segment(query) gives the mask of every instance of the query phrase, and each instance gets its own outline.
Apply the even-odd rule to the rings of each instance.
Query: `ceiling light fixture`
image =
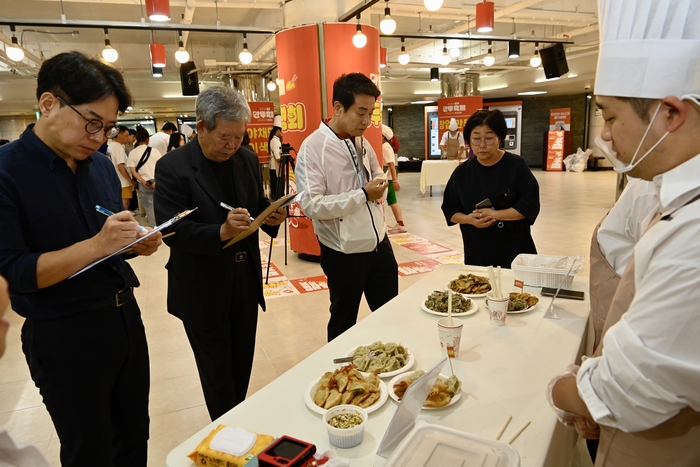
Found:
[[[352,39],[353,45],[357,48],[363,48],[367,42],[367,38],[362,31],[360,21],[361,15],[358,13],[356,17],[357,21],[356,32]]]
[[[448,66],[451,61],[451,57],[448,53],[446,45],[448,40],[444,39],[443,40],[443,50],[439,63],[444,66]]]
[[[151,62],[152,66],[158,68],[162,68],[166,66],[166,54],[165,45],[158,43],[150,43],[150,50]]]
[[[273,91],[275,91],[276,87],[277,87],[274,80],[273,81],[270,75],[268,75],[267,80],[268,80],[267,85],[267,89],[272,92]]]
[[[118,58],[118,53],[115,49],[111,47],[110,41],[108,37],[108,28],[104,28],[105,39],[104,42],[105,46],[102,51],[102,55],[105,60],[111,63],[116,61]]]
[[[150,20],[159,22],[168,21],[171,19],[170,13],[170,9],[169,0],[145,0],[147,14]]]
[[[152,76],[155,78],[159,78],[163,76],[162,68],[154,66],[152,66]]]
[[[182,38],[182,31],[178,31],[178,35],[179,39],[178,44],[179,48],[175,53],[176,60],[180,63],[185,63],[189,61],[189,52],[184,48],[184,44]]]
[[[379,63],[380,68],[386,68],[387,64],[387,49],[384,47],[380,47],[380,65]]]
[[[247,37],[246,33],[243,33],[243,49],[239,54],[239,59],[241,63],[246,65],[251,63],[253,58],[251,53],[248,51]]]
[[[396,23],[394,19],[392,19],[390,15],[389,0],[385,0],[386,4],[385,11],[385,15],[380,24],[380,29],[383,34],[389,35],[395,32],[396,28]]]
[[[476,5],[476,24],[477,32],[483,33],[492,31],[494,27],[494,16],[495,8],[493,2],[484,0],[483,2]]]
[[[19,45],[18,41],[15,35],[15,26],[11,24],[10,28],[12,32],[12,36],[11,41],[13,45],[5,47],[5,52],[9,59],[18,62],[24,59],[24,52]]]
[[[439,68],[435,67],[431,68],[430,69],[430,81],[433,82],[439,81]]]
[[[520,42],[516,40],[509,40],[508,43],[508,57],[511,58],[519,58],[520,54]]]
[[[443,2],[443,0],[424,0],[424,6],[430,11],[437,11],[442,6]]]
[[[491,42],[492,41],[488,41],[489,46],[487,55],[484,57],[483,62],[485,66],[492,66],[495,62],[495,58],[492,53]]]
[[[539,67],[541,64],[541,59],[539,55],[538,48],[538,43],[535,43],[535,48],[534,55],[530,60],[530,65],[533,67]]]
[[[407,65],[410,61],[410,57],[409,55],[405,50],[404,42],[405,40],[402,36],[401,41],[401,52],[399,56],[398,57],[398,62],[402,65]]]

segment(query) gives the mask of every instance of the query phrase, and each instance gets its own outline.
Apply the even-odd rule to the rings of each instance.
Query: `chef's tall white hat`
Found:
[[[451,118],[449,126],[449,130],[452,131],[457,131],[458,129],[458,125],[455,118]]]
[[[281,115],[275,115],[273,121],[273,126],[281,128],[282,126],[282,122]]]
[[[601,41],[595,88],[596,95],[645,98],[661,98],[700,92],[700,0],[598,0],[600,37]]]

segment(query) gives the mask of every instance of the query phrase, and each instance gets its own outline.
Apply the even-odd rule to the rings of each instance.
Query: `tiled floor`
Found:
[[[142,312],[150,349],[151,369],[149,466],[163,466],[167,453],[210,421],[205,406],[193,357],[180,322],[166,312],[167,281],[164,268],[169,250],[164,246],[154,256],[131,260],[142,284],[136,293]],[[591,234],[595,225],[613,204],[616,180],[615,172],[556,173],[534,170],[540,185],[541,213],[532,231],[539,253],[557,255],[588,254]],[[327,290],[267,300],[268,311],[260,314],[255,360],[250,389],[251,394],[265,385],[325,344],[329,302]],[[0,427],[7,428],[17,442],[34,444],[43,451],[53,466],[59,466],[59,443],[50,418],[31,379],[21,350],[19,333],[23,319],[10,311],[7,316],[11,324],[6,355],[0,361]],[[434,187],[432,196],[418,192],[418,173],[400,174],[403,189],[397,195],[410,233],[462,252],[462,243],[458,228],[446,226],[440,208],[442,193],[441,187]],[[282,245],[273,249],[272,261],[288,279],[322,275],[319,264],[301,261],[290,251],[289,264],[285,266]],[[394,250],[399,263],[424,259],[423,255],[394,244]],[[400,278],[400,289],[404,290],[418,280],[420,275]],[[370,312],[364,301],[359,315],[365,316]],[[389,224],[394,223],[389,213]]]

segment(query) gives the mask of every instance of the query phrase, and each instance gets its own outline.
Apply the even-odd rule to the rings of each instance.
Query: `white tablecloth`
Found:
[[[424,194],[427,186],[438,185],[446,185],[452,173],[459,164],[459,161],[453,160],[449,161],[445,160],[427,160],[422,163],[420,175],[420,191]]]
[[[522,466],[568,466],[574,445],[574,433],[558,423],[546,400],[545,391],[549,380],[580,355],[586,335],[589,302],[559,299],[555,303],[560,320],[542,319],[550,298],[544,298],[532,312],[508,315],[505,327],[491,327],[483,298],[477,300],[481,310],[465,319],[459,358],[453,360],[454,371],[463,383],[462,399],[452,406],[438,410],[422,411],[419,419],[493,439],[510,414],[513,419],[501,439],[506,441],[527,422],[532,423],[512,444],[520,453]],[[344,355],[349,349],[379,340],[399,342],[409,348],[416,358],[416,368],[428,369],[441,359],[437,330],[437,317],[420,311],[420,304],[434,290],[442,290],[447,282],[466,269],[479,272],[484,269],[460,265],[445,265],[425,277],[348,331],[301,362],[216,421],[205,427],[172,451],[167,458],[168,467],[192,466],[187,456],[207,434],[220,423],[225,425],[277,436],[286,434],[315,444],[321,453],[331,448],[321,416],[310,411],[303,402],[303,392],[310,383],[338,366],[332,364],[332,358]],[[371,414],[362,444],[352,449],[337,449],[339,456],[351,459],[353,467],[383,466],[385,460],[374,454],[398,405],[390,398],[383,407]],[[514,291],[512,270],[503,270],[503,286],[506,291]],[[588,290],[588,279],[576,277],[571,289]],[[526,287],[525,291],[539,296],[539,289]],[[449,364],[441,372],[449,374]]]

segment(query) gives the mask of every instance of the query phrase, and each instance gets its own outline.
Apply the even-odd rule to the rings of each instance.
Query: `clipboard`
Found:
[[[270,205],[251,222],[249,230],[240,233],[229,241],[222,249],[225,249],[238,242],[246,238],[255,232],[259,228],[262,226],[264,219],[270,215],[273,212],[280,208],[286,207],[296,201],[297,197],[299,197],[305,192],[303,192],[289,194],[280,198]]]
[[[156,227],[143,236],[133,242],[106,256],[92,263],[67,278],[71,279],[110,258],[114,256],[122,253],[130,249],[135,245],[149,238],[164,229],[169,227],[186,216],[197,210],[197,207],[181,212],[172,218]]]

